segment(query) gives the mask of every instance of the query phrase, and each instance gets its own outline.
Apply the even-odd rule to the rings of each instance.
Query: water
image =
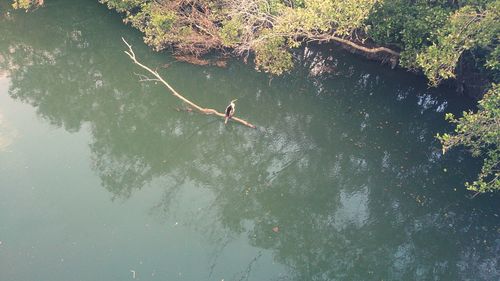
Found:
[[[168,53],[156,54],[141,43],[141,34],[122,24],[119,17],[93,1],[47,1],[46,7],[29,14],[8,10],[9,1],[1,0],[0,11],[0,281],[55,280],[253,280],[498,280],[500,276],[500,195],[471,196],[462,183],[473,180],[481,163],[460,149],[443,156],[434,134],[452,129],[443,119],[444,112],[459,112],[472,107],[472,102],[445,89],[429,89],[421,78],[324,47],[297,52],[297,69],[287,76],[271,78],[236,60],[229,60],[227,68],[191,65],[175,61]],[[237,97],[237,115],[259,126],[255,131],[232,122],[225,127],[221,119],[183,111],[184,106],[159,85],[139,83],[135,73],[144,73],[127,59],[121,36],[133,44],[138,57],[161,73],[177,90],[203,106],[223,109],[230,100]]]

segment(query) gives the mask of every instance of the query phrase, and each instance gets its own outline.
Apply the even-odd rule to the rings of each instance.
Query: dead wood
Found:
[[[170,90],[173,95],[200,112],[204,114],[211,115],[215,115],[225,119],[225,114],[219,112],[214,109],[208,108],[204,108],[194,103],[186,98],[180,94],[172,87],[160,76],[158,72],[151,69],[138,61],[134,52],[131,45],[123,38],[122,39],[127,46],[129,50],[124,52],[129,56],[134,63],[142,68],[148,72],[156,78],[149,78],[143,75],[138,75],[141,77],[140,81],[153,81],[160,82],[166,86]],[[252,128],[256,128],[256,126],[242,119],[241,119],[234,116],[229,119],[231,119],[248,127]]]

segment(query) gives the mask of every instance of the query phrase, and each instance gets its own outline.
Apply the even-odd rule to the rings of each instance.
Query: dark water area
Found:
[[[298,66],[289,74],[277,78],[255,71],[252,65],[229,59],[227,67],[197,66],[175,61],[168,52],[156,53],[142,43],[141,34],[122,23],[120,17],[94,1],[46,1],[46,7],[28,13],[10,10],[10,1],[0,1],[0,281],[56,280],[413,280],[500,280],[500,194],[475,196],[462,185],[474,179],[482,164],[460,148],[443,155],[435,134],[453,130],[443,117],[446,112],[458,113],[474,107],[473,101],[444,88],[428,88],[424,79],[326,47],[308,48],[296,53]],[[222,111],[230,100],[237,98],[236,115],[258,125],[254,131],[231,121],[226,127],[221,119],[183,110],[185,106],[160,85],[139,82],[135,73],[144,73],[127,58],[121,36],[129,40],[141,61],[159,71],[178,91],[199,104]]]

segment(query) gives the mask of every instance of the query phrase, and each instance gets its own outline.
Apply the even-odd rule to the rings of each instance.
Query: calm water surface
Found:
[[[154,53],[141,42],[141,34],[122,24],[119,17],[93,1],[47,1],[46,7],[31,13],[9,11],[9,1],[0,1],[0,281],[139,280],[500,280],[500,195],[479,196],[472,200],[462,184],[473,179],[481,164],[460,149],[443,156],[434,134],[452,129],[443,119],[444,112],[459,112],[472,106],[472,102],[444,89],[428,89],[423,79],[336,51],[307,49],[297,53],[297,68],[291,74],[273,78],[233,59],[226,68],[200,67],[174,61],[170,55]],[[159,85],[140,83],[134,73],[143,73],[125,57],[122,36],[131,42],[141,60],[155,68],[180,92],[202,105],[223,110],[228,101],[238,97],[237,114],[259,126],[255,131],[234,123],[224,126],[220,119],[183,111],[183,105]]]

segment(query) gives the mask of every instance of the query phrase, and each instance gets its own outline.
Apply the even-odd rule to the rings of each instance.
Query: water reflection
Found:
[[[16,129],[11,127],[8,122],[4,117],[1,111],[0,113],[0,152],[5,151],[8,149],[8,148],[14,141],[17,137],[18,133]],[[1,77],[0,80],[1,82]]]
[[[455,153],[443,158],[434,135],[447,126],[442,119],[443,111],[461,111],[457,101],[449,102],[436,91],[428,90],[424,83],[399,72],[379,69],[376,64],[359,62],[341,53],[331,56],[320,49],[307,48],[301,56],[300,66],[292,75],[272,80],[244,65],[234,62],[226,69],[200,68],[179,64],[160,70],[185,92],[195,95],[202,105],[223,105],[237,94],[240,102],[239,111],[258,125],[259,130],[251,130],[232,124],[226,127],[219,120],[175,110],[179,103],[158,86],[139,84],[132,72],[137,71],[121,52],[120,33],[131,33],[125,28],[94,31],[99,22],[92,25],[77,18],[72,25],[57,25],[57,19],[45,17],[44,32],[50,32],[50,39],[29,31],[39,18],[13,13],[0,19],[0,68],[6,71],[11,81],[9,96],[32,105],[42,118],[71,132],[78,131],[87,123],[93,137],[90,145],[93,168],[112,197],[126,200],[137,190],[159,181],[164,187],[164,195],[154,209],[166,215],[177,211],[173,208],[187,185],[194,187],[207,198],[202,212],[193,212],[193,226],[223,244],[239,234],[246,235],[253,246],[273,251],[276,261],[290,268],[285,280],[411,280],[498,279],[500,250],[498,207],[487,196],[474,200],[464,199],[465,193],[452,191],[472,176],[477,168],[465,154]],[[165,56],[149,54],[136,37],[137,52],[151,65],[163,65],[156,60]],[[254,260],[242,272],[242,279],[250,274]],[[26,27],[17,27],[18,17],[23,17]]]

